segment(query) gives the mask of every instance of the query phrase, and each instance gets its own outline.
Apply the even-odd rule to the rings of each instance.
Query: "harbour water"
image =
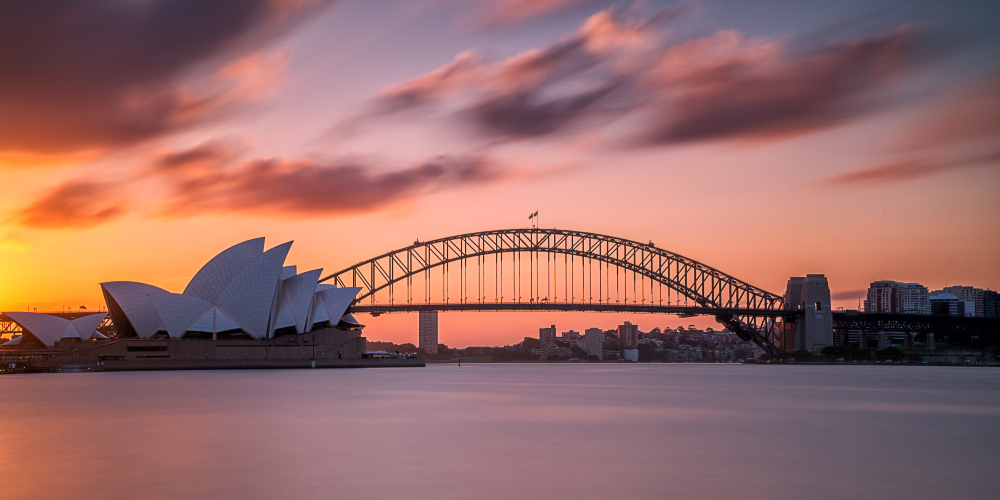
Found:
[[[1000,369],[949,367],[691,365],[687,364],[464,364],[421,368],[138,372],[13,375],[0,378],[0,498],[213,498],[236,499],[309,498],[508,499],[710,498],[714,499],[995,498],[1000,484]]]

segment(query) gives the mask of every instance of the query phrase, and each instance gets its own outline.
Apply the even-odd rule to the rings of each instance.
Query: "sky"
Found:
[[[136,280],[180,292],[203,263],[234,243],[265,235],[269,247],[294,239],[287,264],[333,272],[411,242],[482,230],[525,227],[537,209],[542,227],[582,230],[655,243],[780,295],[789,277],[821,272],[829,278],[835,307],[855,308],[868,283],[881,278],[920,283],[934,290],[951,284],[1000,289],[1000,30],[1000,3],[984,1],[746,1],[625,2],[578,0],[80,0],[13,0],[0,7],[0,170],[6,194],[0,200],[0,311],[104,306],[98,282]],[[509,344],[554,323],[560,331],[611,327],[629,319],[646,331],[655,326],[717,326],[712,319],[587,313],[447,313],[441,315],[440,342],[453,346]],[[416,343],[415,313],[362,318],[368,339]]]

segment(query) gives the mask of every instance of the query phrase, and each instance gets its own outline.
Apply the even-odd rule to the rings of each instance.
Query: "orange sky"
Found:
[[[700,261],[774,293],[782,293],[788,277],[825,272],[839,306],[855,308],[858,294],[877,278],[919,282],[933,289],[956,284],[1000,288],[1000,200],[1000,77],[996,73],[997,36],[984,34],[957,48],[940,41],[947,32],[989,33],[983,4],[947,14],[897,6],[882,20],[839,33],[828,20],[864,11],[863,3],[787,10],[763,3],[757,16],[735,15],[746,6],[706,1],[696,7],[655,2],[645,7],[564,0],[528,8],[520,2],[389,2],[378,11],[364,2],[264,2],[263,10],[250,10],[248,2],[220,2],[209,11],[197,2],[174,2],[178,15],[157,17],[175,31],[205,16],[240,20],[200,36],[158,40],[157,30],[115,30],[120,23],[83,4],[77,26],[63,37],[37,15],[32,30],[14,29],[0,19],[0,46],[26,47],[0,88],[0,149],[0,171],[7,194],[0,202],[0,309],[21,310],[103,305],[99,281],[136,280],[179,292],[203,263],[235,242],[266,235],[268,247],[294,239],[287,263],[331,272],[410,242],[481,230],[528,226],[527,214],[539,210],[541,226],[583,230],[644,241]],[[565,313],[449,313],[441,315],[441,342],[457,346],[513,343],[554,322],[559,330],[613,327],[628,318],[645,331],[654,326],[715,325],[712,319]],[[361,317],[369,339],[416,342],[416,315]],[[114,43],[75,44],[72,38],[103,30]]]

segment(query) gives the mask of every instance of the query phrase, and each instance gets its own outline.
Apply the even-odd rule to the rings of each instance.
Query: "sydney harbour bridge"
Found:
[[[746,342],[751,341],[770,354],[804,348],[814,350],[827,345],[843,345],[882,331],[953,334],[955,339],[984,333],[994,341],[1000,339],[1000,321],[993,318],[967,318],[902,314],[868,314],[856,311],[832,311],[826,278],[818,275],[789,279],[789,290],[794,281],[820,277],[808,287],[823,285],[819,289],[783,295],[771,293],[713,267],[647,243],[588,232],[545,228],[525,228],[477,232],[423,241],[374,257],[329,275],[318,281],[361,289],[348,312],[375,314],[424,311],[576,311],[667,314],[685,317],[700,315],[711,316]],[[0,317],[0,335],[18,333],[18,327],[9,318]],[[110,315],[101,326],[111,332]]]
[[[789,315],[780,297],[699,262],[659,248],[653,244],[580,231],[532,228],[477,232],[422,242],[372,258],[319,280],[333,281],[339,286],[356,286],[362,288],[351,310],[376,314],[409,311],[603,311],[660,313],[684,315],[710,315],[745,340],[751,340],[770,352],[780,350],[779,330],[782,318]]]

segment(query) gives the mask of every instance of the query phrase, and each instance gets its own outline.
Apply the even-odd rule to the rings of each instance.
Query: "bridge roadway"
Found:
[[[354,304],[349,311],[353,313],[364,313],[376,316],[380,314],[427,311],[475,311],[479,312],[502,311],[551,311],[574,312],[608,312],[666,314],[688,317],[701,315],[722,316],[731,316],[748,315],[777,318],[787,318],[801,315],[803,311],[787,310],[730,308],[719,308],[695,306],[669,306],[630,304],[543,303],[489,303],[405,304],[388,305],[384,304],[366,305]]]

